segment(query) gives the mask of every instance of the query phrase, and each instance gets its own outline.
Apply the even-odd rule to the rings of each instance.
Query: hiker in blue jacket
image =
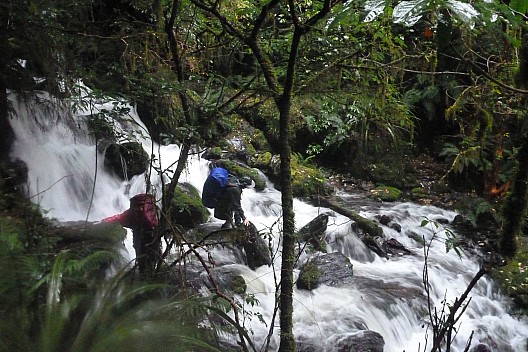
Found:
[[[243,223],[243,224],[247,226],[251,223],[245,216],[244,212],[241,205],[241,199],[242,189],[252,184],[252,180],[248,177],[244,177],[239,180],[235,176],[230,175],[226,186],[219,195],[218,202],[214,212],[214,217],[225,221],[221,228],[233,228]]]

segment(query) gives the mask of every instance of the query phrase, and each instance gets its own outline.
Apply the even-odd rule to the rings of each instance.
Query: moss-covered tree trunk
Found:
[[[281,162],[280,166],[281,176],[281,197],[283,217],[283,238],[282,255],[281,274],[280,315],[280,320],[281,336],[279,350],[281,352],[287,352],[296,350],[295,338],[293,332],[293,292],[294,286],[293,275],[293,271],[295,264],[295,247],[296,243],[295,232],[295,216],[293,208],[293,199],[291,163],[290,122],[291,100],[294,83],[296,62],[302,31],[296,28],[291,42],[286,80],[282,96],[277,102],[278,107],[280,114],[280,150]]]
[[[528,131],[524,131],[522,143],[517,155],[518,169],[514,181],[512,189],[505,202],[503,210],[504,223],[502,229],[500,245],[500,250],[501,254],[509,258],[515,255],[517,248],[516,238],[521,235],[524,221],[528,207]],[[528,118],[527,114],[524,119]]]
[[[9,27],[9,11],[5,8],[0,11],[0,82],[0,152],[0,160],[4,161],[8,160],[10,147],[13,137],[13,131],[9,122],[7,95],[6,91],[7,87],[8,63],[9,65],[10,55],[7,27]]]

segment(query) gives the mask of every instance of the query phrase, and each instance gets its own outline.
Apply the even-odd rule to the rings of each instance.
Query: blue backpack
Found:
[[[221,192],[227,185],[229,176],[228,172],[226,169],[219,167],[214,167],[211,171],[205,182],[203,187],[202,198],[202,204],[208,208],[214,209],[217,205],[218,199]]]

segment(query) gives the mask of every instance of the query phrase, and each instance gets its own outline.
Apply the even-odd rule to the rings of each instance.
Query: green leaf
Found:
[[[425,0],[411,0],[409,1],[403,1],[396,5],[393,12],[394,22],[404,24],[410,27],[417,23],[423,16],[425,12],[431,5],[431,1]]]
[[[522,14],[527,14],[528,12],[528,0],[512,0],[509,4],[510,8]]]

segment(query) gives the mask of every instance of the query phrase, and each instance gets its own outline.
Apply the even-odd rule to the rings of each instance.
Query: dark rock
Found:
[[[392,221],[392,217],[391,217],[387,215],[380,215],[382,216],[378,216],[378,219],[381,224],[386,226]]]
[[[309,243],[315,250],[326,252],[326,244],[324,236],[328,223],[328,219],[331,214],[329,212],[320,214],[315,218],[307,224],[300,229],[297,233],[297,237],[302,241]]]
[[[480,345],[477,345],[472,348],[471,348],[470,352],[492,352],[492,351],[487,345],[483,344],[478,344]]]
[[[390,228],[398,232],[399,233],[401,233],[401,225],[396,223],[393,223],[389,225]]]
[[[385,245],[385,241],[383,238],[379,237],[372,236],[368,234],[364,234],[359,236],[360,238],[367,247],[368,248],[379,256],[384,258],[388,258],[388,253],[386,252]]]
[[[412,254],[412,252],[403,246],[400,242],[393,238],[391,238],[385,242],[386,252],[393,255],[399,255]]]
[[[242,294],[246,292],[247,287],[246,283],[244,279],[235,265],[228,265],[220,267],[212,268],[210,270],[211,275],[216,286],[222,292],[229,292],[233,294]],[[208,272],[203,271],[201,275],[203,282],[212,292],[216,291],[216,289],[211,282]]]
[[[268,245],[264,239],[260,235],[254,224],[250,223],[246,228],[245,226],[246,236],[243,240],[242,245],[244,249],[246,256],[246,260],[248,267],[254,270],[255,269],[263,265],[271,265],[271,258],[269,250]]]
[[[136,142],[129,142],[121,144],[112,144],[105,150],[105,159],[104,164],[118,176],[124,180],[129,179],[134,176],[144,173],[147,169],[149,164],[149,156],[143,148],[141,144]]]
[[[302,266],[297,283],[297,287],[300,289],[312,290],[323,284],[330,286],[341,286],[352,280],[353,274],[352,265],[347,257],[337,251],[336,253],[324,254],[319,255],[311,259],[305,264]]]
[[[327,340],[325,344],[325,352],[383,352],[385,343],[383,337],[377,332],[369,330],[364,330],[358,332],[347,334],[334,335]]]

